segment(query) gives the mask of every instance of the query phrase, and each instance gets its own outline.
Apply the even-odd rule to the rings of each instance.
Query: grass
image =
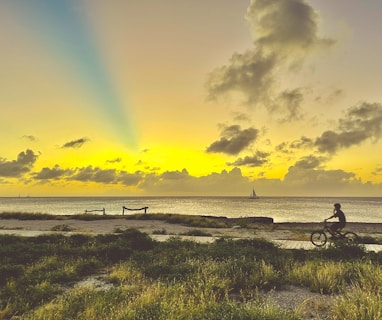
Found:
[[[156,220],[163,221],[174,224],[178,224],[201,228],[228,228],[234,225],[238,225],[242,227],[249,226],[254,223],[250,222],[250,218],[231,218],[193,215],[171,214],[164,214],[160,213],[152,214],[142,214],[120,215],[83,214],[69,215],[54,215],[39,213],[5,212],[0,213],[0,219],[36,220],[65,220],[72,219],[88,221],[101,220],[116,219],[139,220]]]
[[[75,229],[75,228],[65,224],[60,224],[62,225],[57,225],[51,228],[51,231],[55,231],[66,232],[74,231]]]
[[[210,236],[208,237],[212,236],[212,234],[199,229],[194,229],[190,230],[182,234],[182,235],[191,236]]]
[[[330,248],[309,251],[299,250],[284,250],[265,240],[241,240],[221,239],[209,244],[204,244],[172,238],[165,242],[154,242],[149,236],[134,229],[128,229],[117,233],[96,236],[80,235],[65,236],[58,234],[29,238],[6,235],[0,237],[0,319],[20,318],[25,319],[220,319],[301,319],[302,305],[293,310],[280,309],[271,299],[260,299],[258,292],[281,289],[287,286],[296,286],[325,295],[333,295],[333,302],[327,311],[333,319],[381,319],[382,269],[382,253],[365,253],[362,247],[339,244]],[[78,281],[101,274],[106,287],[77,286]]]

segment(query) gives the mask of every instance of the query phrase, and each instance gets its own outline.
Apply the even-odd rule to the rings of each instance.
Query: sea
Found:
[[[104,214],[101,210],[105,209],[105,214],[122,214],[123,207],[134,209],[148,207],[147,214],[163,213],[233,217],[272,217],[276,223],[283,222],[321,222],[333,214],[333,203],[341,203],[342,209],[345,213],[348,221],[355,222],[382,223],[382,197],[260,197],[253,199],[246,197],[203,197],[198,197],[0,197],[0,212],[46,213],[56,215],[70,215],[83,214],[87,210],[95,210],[93,214]],[[125,214],[142,213],[144,211],[125,211]]]

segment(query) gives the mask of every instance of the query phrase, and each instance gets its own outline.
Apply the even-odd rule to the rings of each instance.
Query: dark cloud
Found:
[[[142,179],[143,173],[139,172],[133,173],[132,174],[125,171],[119,171],[115,169],[103,169],[96,167],[89,166],[82,168],[76,168],[71,176],[66,179],[73,180],[85,182],[93,182],[107,184],[114,184],[121,183],[124,185],[135,185]]]
[[[246,18],[251,25],[254,37],[254,47],[249,49],[242,54],[234,53],[228,64],[216,69],[209,74],[206,84],[209,99],[215,99],[229,92],[239,92],[243,94],[248,104],[255,105],[260,102],[264,105],[271,101],[273,96],[277,98],[278,94],[274,94],[275,77],[284,69],[291,71],[303,63],[305,59],[312,51],[332,45],[332,40],[318,38],[318,16],[311,6],[305,0],[274,0],[270,1],[258,0],[252,0],[248,9]],[[287,107],[291,117],[295,116],[302,98],[301,94],[287,97],[289,101]],[[268,107],[273,108],[272,103]]]
[[[291,150],[289,150],[288,145],[288,143],[287,142],[283,142],[281,143],[275,147],[275,150],[279,152],[281,152],[287,154],[291,153]]]
[[[295,152],[295,150],[307,149],[313,147],[314,143],[312,139],[302,136],[299,140],[295,140],[291,142],[283,142],[276,146],[275,149],[276,151],[281,152],[285,154],[291,154]]]
[[[148,174],[143,181],[139,184],[140,188],[150,193],[167,195],[165,194],[177,195],[188,194],[211,195],[241,195],[249,193],[251,186],[251,184],[247,177],[242,176],[241,170],[239,168],[235,168],[230,171],[223,170],[219,173],[212,173],[208,175],[199,177],[191,176],[186,169],[179,171],[168,171],[161,174]]]
[[[302,118],[301,109],[301,105],[303,101],[304,97],[300,89],[293,89],[295,90],[285,91],[280,94],[277,100],[277,104],[276,111],[278,111],[285,115],[284,117],[279,120],[282,122],[295,120],[299,120]]]
[[[61,148],[79,148],[83,146],[83,144],[91,140],[87,138],[81,138],[76,140],[70,141],[64,144]]]
[[[118,181],[121,183],[126,186],[133,186],[138,185],[138,183],[142,180],[144,176],[143,172],[138,171],[134,173],[130,173],[123,171],[119,173]]]
[[[357,145],[369,139],[377,141],[382,137],[382,105],[378,103],[363,103],[360,105],[349,109],[344,118],[339,120],[338,126],[336,130],[330,130],[326,131],[319,137],[315,141],[315,145],[320,152],[336,153],[339,149],[348,148],[354,145]]]
[[[18,153],[17,160],[7,161],[6,159],[0,158],[0,176],[5,177],[18,177],[30,171],[32,167],[36,161],[38,157],[33,151],[28,149],[24,152]]]
[[[136,185],[141,181],[145,174],[142,172],[129,173],[125,171],[119,171],[115,169],[102,169],[98,167],[94,167],[90,166],[72,169],[63,169],[57,165],[52,168],[45,167],[39,172],[34,174],[33,178],[37,180],[58,180],[58,179],[70,181],[91,182],[99,183],[104,184],[115,184],[120,183],[126,186]]]
[[[34,178],[38,180],[45,180],[58,179],[71,172],[70,170],[61,169],[57,164],[55,167],[51,168],[46,167],[44,168],[39,172],[34,175]]]
[[[382,167],[377,167],[372,173],[373,176],[380,176],[382,173]]]
[[[357,180],[355,174],[351,172],[347,172],[343,170],[324,170],[323,165],[327,159],[313,156],[309,156],[301,159],[291,166],[284,178],[283,184],[287,190],[300,195],[308,195],[312,194],[324,196],[337,195],[344,194],[348,195],[353,193],[354,191],[358,192],[367,186],[362,184],[360,180]]]
[[[299,149],[311,147],[313,146],[313,140],[304,136],[303,136],[298,140],[293,141],[290,145],[290,148],[295,149]]]
[[[233,155],[235,155],[239,153],[249,146],[251,143],[255,142],[259,134],[259,130],[254,128],[241,129],[240,125],[233,125],[224,128],[221,134],[220,140],[214,142],[208,147],[206,151],[210,153],[223,153]]]
[[[212,100],[231,91],[236,91],[244,94],[247,104],[251,105],[267,99],[269,95],[269,90],[273,83],[273,75],[277,60],[274,55],[266,56],[259,52],[249,50],[242,54],[235,53],[230,60],[228,65],[219,68],[210,73],[207,80],[208,97]]]
[[[117,175],[117,171],[114,169],[102,169],[98,167],[97,167],[87,166],[89,167],[81,168],[77,168],[74,174],[68,179],[73,180],[85,182],[95,182],[109,184],[117,183],[118,179]]]
[[[228,165],[239,166],[237,167],[243,166],[256,167],[260,167],[268,162],[269,153],[267,153],[258,151],[252,156],[247,156],[243,158],[240,158],[235,161],[231,163],[228,163]]]
[[[327,159],[322,157],[318,157],[312,155],[304,157],[296,162],[294,166],[295,168],[304,169],[312,169],[319,168],[322,164],[322,163],[326,161]]]
[[[184,169],[181,171],[168,171],[164,172],[161,176],[162,179],[169,180],[185,180],[183,179],[189,177],[189,175],[188,170]]]
[[[118,157],[117,158],[109,160],[106,161],[106,163],[112,164],[116,163],[120,163],[122,160],[122,158]]]
[[[21,137],[24,139],[26,139],[33,142],[37,140],[37,138],[35,136],[31,135],[25,135]]]
[[[247,12],[246,18],[250,22],[255,39],[255,45],[265,52],[278,52],[279,55],[288,56],[295,61],[306,56],[309,51],[317,49],[319,47],[331,45],[334,41],[327,39],[322,39],[318,37],[318,15],[310,5],[304,0],[273,0],[269,1],[261,0],[252,0]]]

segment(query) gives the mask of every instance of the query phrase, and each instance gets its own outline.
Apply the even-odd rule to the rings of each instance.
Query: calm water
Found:
[[[148,213],[174,213],[194,215],[207,215],[233,217],[258,216],[272,217],[275,222],[319,222],[328,217],[332,214],[333,203],[340,202],[348,220],[356,222],[382,222],[382,197],[372,198],[349,197],[343,198],[311,197],[261,197],[255,200],[244,197],[54,197],[44,198],[26,197],[24,198],[0,198],[0,212],[20,212],[60,214],[82,214],[86,210],[97,210],[105,208],[107,214],[121,214],[123,206],[130,208],[139,208],[149,206]]]

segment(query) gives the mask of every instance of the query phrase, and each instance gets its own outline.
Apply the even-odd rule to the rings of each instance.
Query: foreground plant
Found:
[[[352,314],[368,320],[369,314],[379,316],[382,284],[381,254],[367,254],[358,249],[352,248],[345,252],[340,261],[337,256],[333,257],[333,250],[306,251],[300,250],[283,250],[264,240],[244,240],[220,239],[208,245],[174,238],[163,243],[155,242],[147,235],[131,228],[120,233],[96,236],[76,235],[69,236],[51,235],[27,239],[13,236],[0,236],[0,319],[20,318],[29,319],[199,319],[301,319],[298,305],[296,311],[279,309],[271,299],[261,299],[258,293],[281,289],[286,285],[301,286],[323,294],[335,294],[339,298],[330,314],[339,319],[352,319]],[[103,274],[104,286],[79,286],[80,280]],[[355,257],[349,257],[351,252],[356,252]],[[362,306],[371,311],[366,314]],[[362,252],[362,259],[357,258]]]

